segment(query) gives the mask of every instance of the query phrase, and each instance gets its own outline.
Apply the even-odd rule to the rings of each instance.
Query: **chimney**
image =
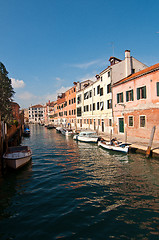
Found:
[[[131,75],[131,63],[130,50],[125,50],[125,73],[126,77],[130,75]]]

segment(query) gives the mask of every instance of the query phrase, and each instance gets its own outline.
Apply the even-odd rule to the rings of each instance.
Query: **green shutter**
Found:
[[[133,93],[133,88],[131,91],[131,100],[133,101],[134,100]]]
[[[146,98],[146,86],[144,86],[143,89],[144,98]]]
[[[157,82],[157,96],[159,96],[159,82]]]
[[[117,103],[119,103],[119,94],[117,94]]]
[[[140,88],[137,88],[137,100],[141,99],[140,98]]]
[[[121,102],[123,102],[123,91],[121,94]]]
[[[126,102],[128,102],[128,91],[126,91]]]

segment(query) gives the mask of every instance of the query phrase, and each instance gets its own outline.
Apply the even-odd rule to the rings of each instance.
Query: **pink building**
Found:
[[[156,126],[156,129],[154,137],[155,140],[159,140],[159,63],[136,73],[115,83],[112,88],[113,98],[113,109],[114,129],[114,133],[119,134],[123,134],[126,130],[128,136],[141,137],[146,139],[150,138],[151,131],[153,126]]]

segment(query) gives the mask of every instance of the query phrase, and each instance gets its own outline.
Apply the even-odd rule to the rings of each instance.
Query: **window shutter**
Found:
[[[126,102],[128,102],[128,91],[126,91]]]
[[[117,103],[119,103],[119,94],[117,94]]]
[[[141,99],[140,98],[140,90],[141,89],[137,88],[137,100]]]
[[[146,98],[146,86],[143,87],[144,98]]]
[[[157,82],[157,96],[159,96],[159,82]]]
[[[123,91],[121,94],[121,102],[123,102]]]
[[[133,93],[133,88],[131,91],[131,100],[133,101],[134,100]]]

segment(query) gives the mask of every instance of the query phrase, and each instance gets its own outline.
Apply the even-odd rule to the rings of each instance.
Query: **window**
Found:
[[[90,103],[90,111],[92,111],[92,105]]]
[[[101,82],[103,80],[101,76]]]
[[[99,102],[97,102],[97,110],[99,110]]]
[[[109,119],[109,126],[112,126],[112,119]]]
[[[98,124],[100,127],[100,119],[98,119]]]
[[[77,116],[82,116],[82,110],[80,106],[78,109],[77,107]]]
[[[93,103],[93,112],[95,109],[95,103]]]
[[[77,100],[77,104],[80,104],[81,102],[81,95],[78,95]]]
[[[111,84],[108,84],[107,87],[107,93],[110,93],[111,91]]]
[[[90,119],[90,124],[92,124],[92,119]]]
[[[74,115],[76,115],[76,109],[74,109]]]
[[[92,90],[90,90],[89,95],[91,99],[92,96]]]
[[[103,94],[103,88],[100,88],[100,96],[104,95]]]
[[[84,124],[86,124],[86,119],[84,119]]]
[[[133,122],[133,116],[129,116],[128,121],[129,127],[133,127],[134,123]]]
[[[71,104],[71,100],[69,100],[69,106]]]
[[[126,102],[131,101],[133,101],[133,90],[128,90],[130,91],[126,91]]]
[[[117,103],[123,103],[123,91],[122,93],[118,93],[117,96]]]
[[[145,116],[140,116],[140,127],[145,127],[146,125],[146,120]]]
[[[110,77],[110,70],[108,73],[108,77]]]
[[[89,124],[89,119],[87,119],[87,124]]]
[[[157,89],[157,96],[159,96],[159,82],[156,83],[157,87],[156,85]]]
[[[97,94],[100,94],[100,85],[98,85],[97,88]]]
[[[100,110],[103,110],[104,108],[104,102],[100,102]]]
[[[138,88],[137,89],[137,100],[141,99],[145,99],[146,97],[146,86]]]
[[[84,92],[84,100],[88,99],[89,98],[88,93],[87,91],[85,94]]]
[[[112,107],[112,100],[110,99],[108,100],[107,101],[107,109],[111,109]]]

